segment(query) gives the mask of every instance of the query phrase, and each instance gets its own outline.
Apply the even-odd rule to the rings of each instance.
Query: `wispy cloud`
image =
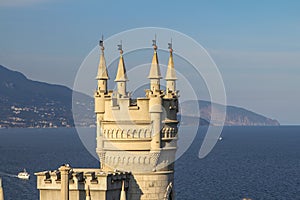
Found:
[[[33,5],[46,2],[49,0],[1,0],[0,3],[0,7],[8,7],[25,6]]]

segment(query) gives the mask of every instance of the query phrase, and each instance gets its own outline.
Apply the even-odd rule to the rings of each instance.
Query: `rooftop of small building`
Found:
[[[70,172],[73,174],[83,173],[85,175],[90,175],[94,174],[96,176],[101,177],[110,176],[127,175],[131,175],[131,172],[125,171],[116,170],[112,171],[103,171],[102,169],[98,168],[70,168]],[[44,176],[47,174],[51,175],[55,175],[60,172],[59,169],[55,169],[57,170],[47,170],[39,172],[33,173],[37,176]]]

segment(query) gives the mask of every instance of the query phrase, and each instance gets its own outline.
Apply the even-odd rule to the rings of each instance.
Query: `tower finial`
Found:
[[[176,72],[174,66],[173,55],[172,40],[172,38],[170,43],[168,43],[168,47],[170,54],[168,64],[167,70],[165,78],[166,82],[166,87],[167,95],[169,95],[173,93],[176,93],[176,79],[177,81]],[[172,95],[170,97],[174,98],[172,96]]]
[[[157,50],[156,40],[156,36],[155,34],[155,39],[151,41],[154,43],[152,45],[154,49],[154,53],[152,59],[152,61],[148,78],[150,79],[150,90],[153,91],[160,92],[160,79],[162,78],[161,75],[158,59]]]
[[[157,46],[156,41],[157,43],[156,35],[155,33],[155,39],[151,41],[154,43],[152,45],[155,51],[157,50]]]
[[[128,81],[127,74],[126,75],[126,70],[124,61],[123,56],[122,42],[121,40],[119,45],[117,45],[120,52],[120,57],[117,72],[115,80],[115,82],[117,82],[118,93],[120,94],[120,97],[125,97],[127,96],[126,87],[126,81]]]
[[[126,70],[124,61],[123,56],[122,42],[121,40],[119,45],[117,45],[118,47],[119,52],[120,50],[120,57],[118,67],[116,78],[115,80],[116,82],[121,81],[128,81],[127,74],[126,75]]]
[[[173,52],[172,45],[172,37],[170,43],[168,43],[168,48],[171,53]]]
[[[99,45],[103,54],[104,51],[104,38],[102,33],[101,40],[99,41]]]
[[[99,44],[101,51],[100,59],[98,67],[98,73],[96,79],[101,80],[101,79],[108,80],[109,78],[107,70],[106,63],[104,55],[104,39],[102,34],[101,41],[100,39]]]
[[[122,40],[121,40],[119,45],[117,45],[118,47],[119,52],[120,50],[120,54],[123,54],[122,44]]]
[[[173,53],[172,42],[172,38],[170,43],[168,43],[168,47],[170,54],[168,64],[168,66],[165,79],[168,81],[173,81],[177,79],[176,77],[176,73],[174,68]]]

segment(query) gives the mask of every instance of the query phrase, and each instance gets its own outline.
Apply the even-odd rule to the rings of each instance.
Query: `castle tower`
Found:
[[[96,119],[97,133],[97,139],[99,143],[102,143],[102,138],[100,137],[98,138],[100,134],[101,121],[103,120],[103,116],[105,112],[105,98],[108,94],[107,87],[107,82],[109,78],[106,65],[106,61],[104,55],[104,43],[103,38],[102,36],[102,40],[100,40],[99,44],[101,52],[100,57],[98,68],[97,76],[96,78],[98,86],[94,96],[95,100],[95,107]],[[103,158],[105,152],[103,150],[102,145],[98,145],[97,151],[98,155],[102,155]]]
[[[162,78],[161,75],[158,59],[157,53],[157,49],[156,40],[153,40],[153,44],[154,52],[151,65],[150,72],[148,77],[150,80],[150,90],[154,92],[158,92],[160,89],[160,79]]]
[[[174,85],[167,91],[161,90],[160,85],[161,76],[158,59],[156,40],[153,40],[153,44],[154,52],[148,78],[150,79],[150,89],[146,90],[146,96],[132,100],[127,94],[126,87],[127,78],[123,55],[122,46],[118,44],[120,52],[120,57],[115,82],[117,82],[117,91],[108,91],[104,93],[97,91],[95,95],[95,110],[97,117],[97,152],[100,159],[100,169],[104,171],[129,171],[133,174],[128,186],[127,199],[135,200],[162,199],[166,200],[170,199],[174,199],[173,193],[174,171],[174,162],[177,145],[177,127],[178,97],[175,88],[176,77],[170,77],[167,73],[167,84]],[[170,53],[170,58],[173,63],[172,53]],[[170,66],[174,69],[174,63]]]
[[[160,70],[157,53],[157,49],[156,40],[153,40],[153,44],[154,52],[151,65],[150,72],[148,77],[150,80],[150,93],[148,94],[149,100],[149,112],[152,124],[152,130],[151,153],[155,155],[155,154],[160,153],[161,147],[161,140],[160,136],[161,126],[161,117],[163,110],[162,105],[162,101],[163,91],[160,90],[160,83],[161,75]]]
[[[103,40],[100,40],[99,44],[101,51],[96,80],[97,80],[97,89],[95,92],[95,111],[97,115],[98,119],[99,117],[100,119],[96,121],[101,121],[102,118],[105,111],[105,105],[104,101],[105,99],[105,95],[107,95],[107,82],[109,79],[109,77],[107,71],[106,63],[104,55],[104,47]]]
[[[169,43],[169,50],[170,54],[168,64],[168,66],[165,78],[166,82],[166,95],[168,95],[174,93],[176,90],[176,81],[177,79],[175,70],[174,66],[173,55],[172,43]]]
[[[128,80],[126,72],[125,64],[124,62],[123,55],[122,44],[121,44],[119,45],[118,45],[120,53],[120,57],[118,67],[117,74],[115,80],[116,83],[117,81],[117,94],[118,98],[120,98],[127,97],[126,88],[126,83]]]
[[[98,80],[98,86],[97,90],[98,92],[107,93],[107,81],[109,78],[107,71],[106,62],[104,55],[104,47],[103,40],[104,39],[100,40],[99,44],[101,51],[99,63],[98,67],[98,71],[97,75],[96,80]]]

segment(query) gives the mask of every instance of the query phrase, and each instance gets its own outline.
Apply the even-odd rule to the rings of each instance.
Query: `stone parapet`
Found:
[[[125,190],[127,190],[131,176],[131,172],[123,172],[119,171],[113,172],[105,172],[99,169],[72,168],[71,168],[68,175],[69,181],[69,200],[85,200],[87,194],[89,194],[91,199],[119,199],[121,192],[122,188],[122,184],[124,181]],[[60,199],[61,195],[61,173],[58,169],[53,171],[46,171],[35,173],[37,177],[37,187],[40,191],[40,200],[45,200]]]

